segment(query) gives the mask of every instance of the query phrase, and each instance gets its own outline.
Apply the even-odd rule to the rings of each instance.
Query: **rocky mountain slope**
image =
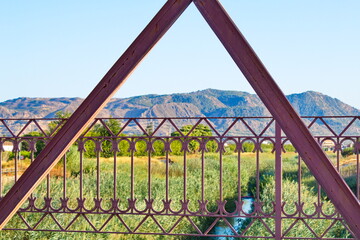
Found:
[[[203,116],[212,117],[227,116],[231,117],[240,116],[271,116],[257,95],[238,91],[227,91],[211,89],[187,93],[164,95],[149,95],[139,96],[121,99],[115,98],[111,100],[100,114],[103,117],[198,117]],[[79,98],[28,98],[24,97],[5,101],[0,103],[0,118],[30,118],[34,117],[39,118],[54,117],[55,113],[59,111],[73,112],[79,106],[83,99]],[[350,106],[335,98],[317,92],[310,91],[302,93],[288,95],[287,98],[301,116],[333,116],[356,115],[360,115],[360,110]]]
[[[111,100],[99,115],[99,117],[125,117],[127,118],[144,117],[220,117],[225,116],[230,117],[271,116],[257,95],[239,91],[229,91],[210,89],[205,90],[188,93],[161,95],[146,95],[120,99],[116,98]],[[60,111],[69,112],[73,112],[79,106],[83,99],[79,98],[28,98],[24,97],[5,101],[0,103],[0,118],[49,118],[54,117],[56,112]],[[360,110],[350,106],[335,98],[317,92],[309,91],[303,93],[287,95],[287,98],[301,116],[339,116],[360,115]],[[225,123],[220,121],[215,124],[217,125]]]

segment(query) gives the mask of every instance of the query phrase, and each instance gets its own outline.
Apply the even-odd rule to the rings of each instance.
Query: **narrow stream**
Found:
[[[230,228],[223,222],[218,222],[216,226],[212,229],[212,234],[221,235],[230,235],[228,236],[234,235],[234,234]],[[241,229],[246,219],[246,217],[238,217],[236,218],[226,218],[238,233],[240,229]],[[253,204],[254,200],[253,198],[246,197],[241,199],[244,201],[243,210],[244,212],[249,213],[252,211]],[[214,237],[211,239],[218,240],[225,240],[229,238],[227,237]]]

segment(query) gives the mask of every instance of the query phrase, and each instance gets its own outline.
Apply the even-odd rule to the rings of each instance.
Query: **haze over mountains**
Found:
[[[123,99],[115,98],[111,100],[100,114],[101,117],[203,117],[216,117],[227,116],[231,117],[246,116],[271,116],[257,95],[238,91],[229,91],[210,89],[200,91],[186,93],[163,95],[151,95],[137,96]],[[43,118],[54,117],[57,111],[73,112],[79,106],[83,99],[79,98],[31,98],[23,97],[5,101],[0,103],[0,118]],[[287,97],[298,113],[302,116],[335,116],[360,115],[360,110],[355,108],[336,99],[318,92],[309,91],[301,93],[288,95]]]

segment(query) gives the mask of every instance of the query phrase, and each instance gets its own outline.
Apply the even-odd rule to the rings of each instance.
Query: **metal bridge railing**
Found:
[[[77,141],[41,184],[34,191],[27,201],[3,230],[11,230],[146,234],[248,238],[315,239],[343,239],[352,238],[351,232],[342,218],[329,200],[296,151],[272,117],[249,117],[225,118],[120,118],[96,119]],[[0,197],[3,197],[67,119],[0,119]],[[360,116],[338,117],[303,117],[303,120],[358,199],[360,192],[360,165],[359,160],[360,140]]]

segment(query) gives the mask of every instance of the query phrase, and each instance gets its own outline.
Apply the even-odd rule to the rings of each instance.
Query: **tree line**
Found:
[[[171,136],[177,139],[170,143],[171,155],[183,155],[185,150],[191,153],[197,153],[200,149],[200,145],[199,141],[191,140],[185,145],[187,149],[184,149],[183,141],[185,141],[185,136],[194,137],[198,137],[206,142],[206,152],[214,152],[218,151],[218,145],[215,140],[211,140],[206,137],[212,137],[213,133],[209,126],[200,124],[196,125],[187,125],[183,126],[177,131],[172,132]],[[86,133],[86,137],[91,139],[93,136],[93,140],[87,140],[85,143],[85,147],[84,156],[90,158],[98,156],[107,158],[114,156],[114,150],[113,143],[100,137],[108,137],[111,139],[111,134],[108,129],[113,133],[118,133],[121,129],[121,124],[118,120],[109,118],[106,122],[106,127],[102,124],[96,124]],[[145,135],[132,136],[130,137],[140,137],[136,141],[135,145],[134,156],[148,156],[150,150],[151,156],[163,156],[166,154],[164,144],[161,140],[155,140],[151,145],[151,150],[149,147],[150,138]],[[72,113],[59,111],[54,115],[59,119],[49,122],[47,130],[47,135],[55,135],[63,125],[65,123],[63,119],[69,118]],[[125,140],[120,140],[116,149],[116,156],[130,156],[131,152],[129,142]],[[250,152],[254,151],[255,145],[252,141],[247,141],[242,144],[242,152]],[[23,142],[21,146],[21,155],[28,158],[32,156],[27,142]],[[45,146],[45,142],[40,140],[35,143],[36,149],[33,156],[36,157],[42,150]],[[236,148],[235,142],[226,144],[224,154],[230,154],[235,152]],[[24,135],[24,137],[45,137],[42,132],[34,131]],[[263,143],[260,148],[264,151],[272,151],[273,147],[272,143],[267,144]],[[284,146],[286,151],[295,151],[294,147],[289,144]],[[151,134],[151,128],[146,127],[147,134]],[[118,137],[125,137],[130,136],[125,134],[119,134]],[[99,141],[97,146],[101,146],[101,150],[96,146],[96,141]],[[75,143],[76,147],[79,143]]]

